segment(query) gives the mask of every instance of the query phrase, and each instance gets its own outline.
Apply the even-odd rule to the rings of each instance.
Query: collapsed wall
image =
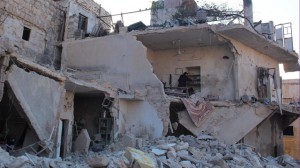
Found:
[[[70,68],[76,71],[73,75],[76,78],[88,81],[92,81],[107,88],[113,88],[121,92],[126,95],[132,95],[132,97],[116,96],[120,101],[117,106],[118,110],[115,111],[116,113],[118,128],[117,134],[132,134],[139,137],[142,134],[148,134],[149,138],[157,138],[167,133],[167,131],[169,120],[169,110],[168,108],[169,104],[165,97],[162,84],[157,77],[153,74],[151,66],[147,59],[147,55],[146,48],[131,35],[114,35],[98,38],[64,43],[62,60],[63,68],[66,70]]]
[[[61,100],[62,94],[64,90],[63,85],[56,81],[46,77],[40,75],[34,72],[28,72],[14,65],[12,65],[7,73],[7,78],[8,84],[16,98],[17,102],[24,112],[30,124],[34,129],[39,139],[41,140],[50,139],[52,132],[56,130],[58,122],[58,115],[61,111]],[[52,134],[52,138],[54,137]]]

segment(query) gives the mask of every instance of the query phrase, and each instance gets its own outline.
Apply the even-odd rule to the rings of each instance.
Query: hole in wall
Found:
[[[179,122],[178,113],[181,112],[185,111],[186,109],[183,103],[181,102],[171,102],[169,109],[170,111],[170,118],[171,124],[173,128],[173,134],[169,127],[169,129],[167,135],[168,136],[174,136],[179,137],[181,135],[194,135],[182,125]]]
[[[225,59],[229,59],[229,56],[224,56],[221,58]]]
[[[24,26],[23,28],[23,32],[22,39],[26,41],[29,41],[31,32],[31,29],[27,27]]]

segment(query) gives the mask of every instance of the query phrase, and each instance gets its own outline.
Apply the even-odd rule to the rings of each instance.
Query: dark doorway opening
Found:
[[[113,119],[110,113],[113,100],[112,98],[106,97],[104,93],[99,93],[97,94],[75,94],[74,103],[74,116],[73,139],[75,142],[78,135],[79,135],[82,129],[86,129],[91,139],[90,149],[94,151],[98,151],[102,150],[111,142],[113,135]]]

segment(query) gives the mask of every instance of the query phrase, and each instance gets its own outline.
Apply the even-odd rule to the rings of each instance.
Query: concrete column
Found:
[[[236,55],[235,53],[235,58],[233,67],[234,83],[235,100],[238,100],[236,101],[240,100],[239,82],[239,55]]]
[[[246,26],[250,26],[249,20],[250,21],[252,25],[253,23],[253,13],[252,0],[243,0],[244,15],[248,20],[245,19],[244,24]]]
[[[6,75],[5,72],[8,66],[9,66],[9,62],[10,58],[7,56],[1,56],[0,54],[0,101],[1,103],[4,93],[4,83],[6,79]]]

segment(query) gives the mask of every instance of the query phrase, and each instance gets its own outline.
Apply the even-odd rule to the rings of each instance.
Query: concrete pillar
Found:
[[[239,77],[239,55],[235,55],[235,58],[233,68],[234,84],[235,100],[239,101],[240,99],[239,83],[240,78]]]
[[[4,83],[6,79],[6,75],[5,72],[8,66],[9,66],[9,62],[10,58],[7,56],[1,56],[0,54],[0,103],[2,99],[4,94]]]
[[[246,26],[250,26],[249,20],[250,21],[252,25],[253,23],[253,9],[252,0],[243,0],[244,15],[248,20],[245,19],[244,24]]]

